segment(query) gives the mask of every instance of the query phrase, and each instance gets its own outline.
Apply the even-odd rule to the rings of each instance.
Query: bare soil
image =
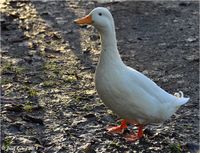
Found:
[[[25,152],[66,153],[73,152],[84,153],[107,152],[153,152],[171,153],[188,152],[195,153],[199,151],[199,44],[199,1],[147,2],[133,1],[102,3],[90,1],[79,1],[75,0],[67,1],[7,1],[1,4],[1,95],[1,152]],[[100,42],[97,30],[90,26],[84,26],[80,27],[74,24],[73,20],[84,15],[97,6],[108,7],[112,13],[115,21],[119,51],[124,62],[128,65],[140,71],[152,79],[163,88],[171,93],[181,90],[185,95],[190,97],[190,101],[179,109],[170,120],[158,125],[148,125],[145,129],[145,136],[140,141],[130,142],[125,141],[121,135],[111,135],[106,132],[105,127],[115,123],[119,118],[102,103],[95,90],[93,78],[100,52]],[[129,129],[135,128],[129,125]]]

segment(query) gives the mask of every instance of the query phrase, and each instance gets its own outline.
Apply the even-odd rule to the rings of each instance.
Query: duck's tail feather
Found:
[[[188,102],[190,98],[188,98],[182,97],[184,98],[180,98],[176,100],[177,106],[180,106]]]
[[[176,102],[177,106],[178,107],[179,107],[184,104],[188,102],[190,98],[185,98],[183,93],[184,92],[180,91],[179,92],[174,94],[174,96],[178,97],[177,98]]]

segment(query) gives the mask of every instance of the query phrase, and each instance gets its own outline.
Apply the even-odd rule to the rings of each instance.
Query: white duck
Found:
[[[97,7],[91,11],[88,15],[80,19],[75,20],[75,23],[80,24],[90,24],[94,26],[100,32],[101,40],[101,45],[102,49],[98,65],[96,69],[95,78],[95,83],[97,91],[100,97],[105,104],[107,106],[114,112],[123,119],[120,126],[108,128],[108,131],[112,133],[123,133],[124,129],[127,128],[127,122],[138,126],[138,131],[137,135],[133,133],[128,136],[126,136],[127,140],[134,141],[142,137],[143,135],[143,127],[145,124],[162,122],[170,118],[170,117],[179,107],[187,102],[190,98],[184,98],[182,92],[176,95],[172,95],[161,89],[158,85],[141,73],[132,68],[125,65],[121,59],[117,47],[117,43],[116,38],[114,21],[112,16],[108,9],[101,7]]]

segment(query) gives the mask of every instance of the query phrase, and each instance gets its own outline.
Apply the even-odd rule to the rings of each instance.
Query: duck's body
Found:
[[[167,119],[183,104],[187,102],[190,98],[179,97],[172,95],[161,89],[158,85],[141,73],[125,65],[122,61],[117,48],[117,44],[115,32],[114,23],[112,16],[109,11],[105,8],[100,7],[95,9],[87,16],[83,19],[75,21],[80,24],[84,23],[89,24],[93,24],[97,28],[101,35],[102,49],[99,62],[96,70],[95,77],[95,83],[97,91],[99,95],[102,100],[111,110],[124,119],[123,125],[108,130],[112,132],[116,131],[123,132],[123,126],[126,128],[126,122],[142,125],[149,123],[153,123],[162,122]],[[141,130],[139,131],[140,135],[142,135]]]
[[[177,109],[182,103],[188,99],[182,98],[181,100],[165,91],[158,86],[151,80],[145,76],[141,73],[125,65],[116,65],[112,63],[109,65],[104,66],[104,64],[99,63],[98,68],[97,66],[96,73],[95,82],[97,91],[100,97],[105,104],[118,115],[122,118],[124,118],[128,120],[132,120],[136,121],[140,124],[155,123],[162,122],[169,118]]]

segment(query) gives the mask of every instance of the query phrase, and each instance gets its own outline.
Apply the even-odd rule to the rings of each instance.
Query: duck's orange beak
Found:
[[[92,16],[90,15],[88,15],[84,17],[79,19],[74,20],[75,23],[80,24],[92,24]]]

